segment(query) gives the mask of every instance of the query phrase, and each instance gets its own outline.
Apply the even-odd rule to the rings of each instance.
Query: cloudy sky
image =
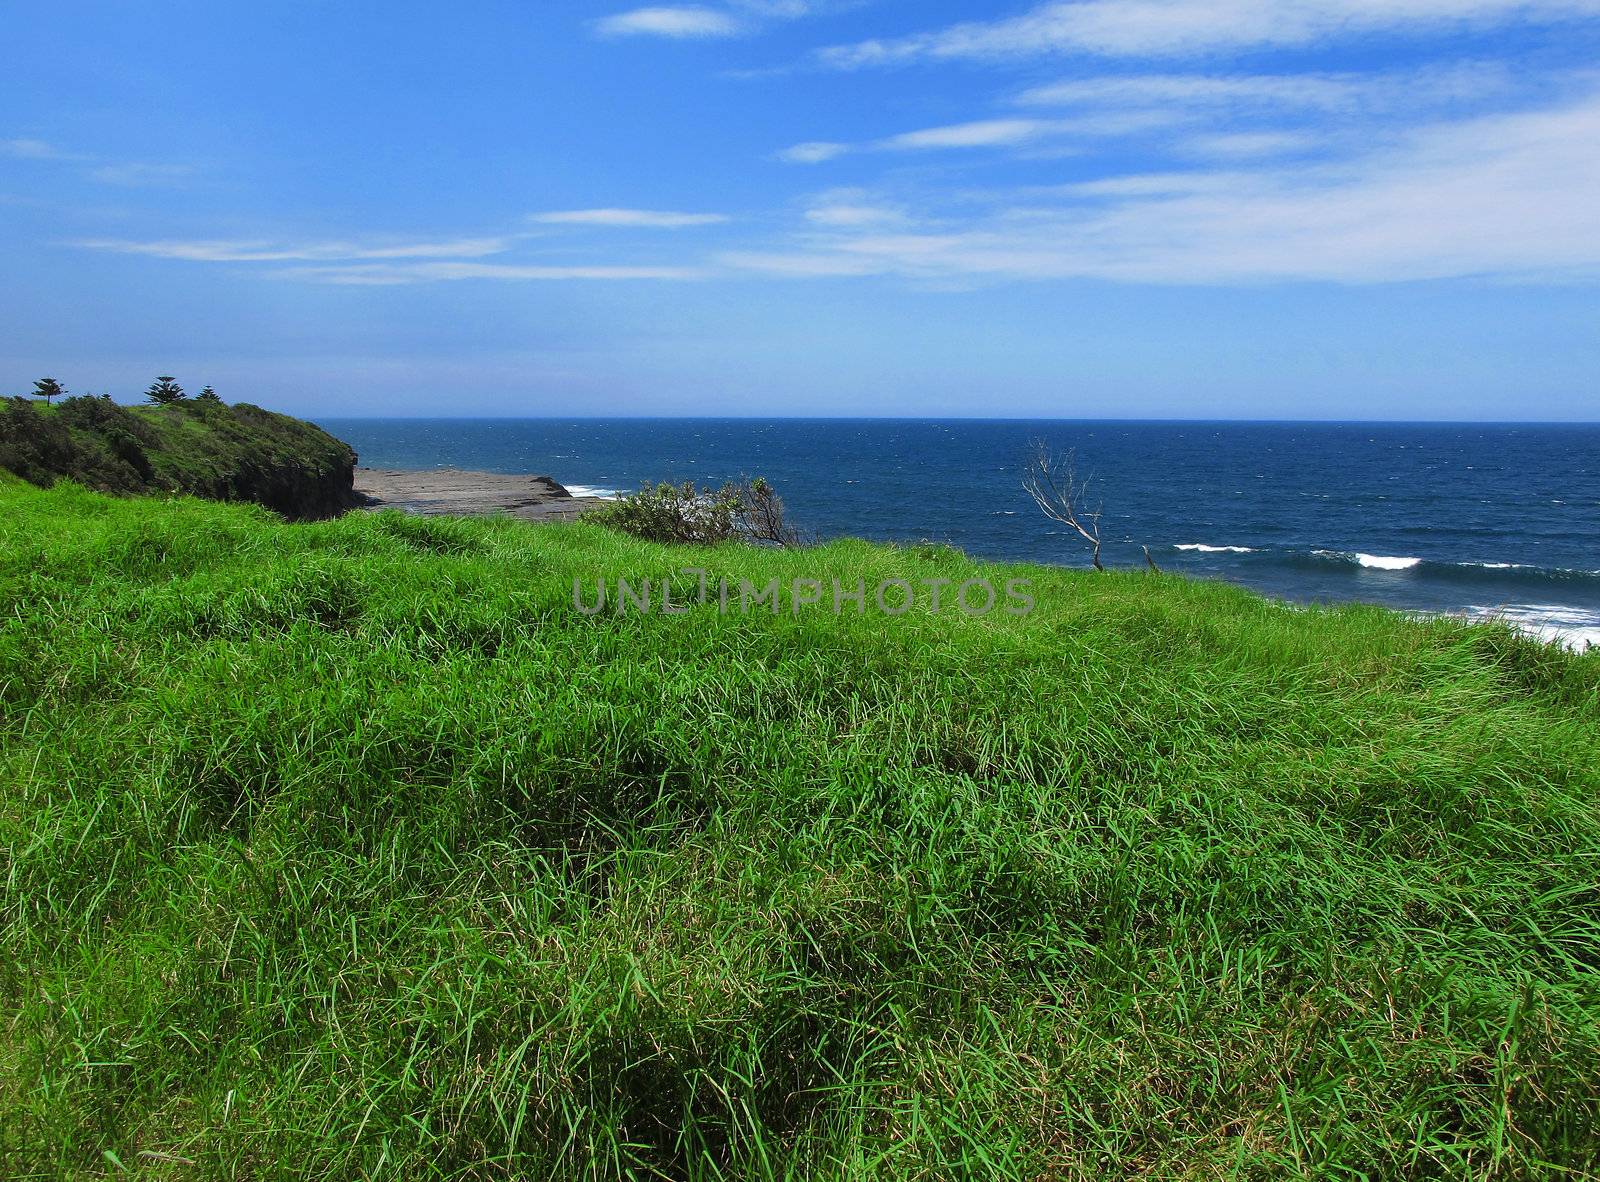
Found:
[[[73,388],[133,399],[157,372],[283,410],[318,415],[822,414],[1234,418],[1600,419],[1600,0],[722,0],[634,7],[595,0],[239,3],[59,3],[10,6],[0,35],[0,390],[19,393],[47,372]]]

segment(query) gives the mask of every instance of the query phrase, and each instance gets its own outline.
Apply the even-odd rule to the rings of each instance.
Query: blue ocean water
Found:
[[[1019,484],[1031,439],[1076,451],[1079,474],[1093,477],[1093,498],[1103,502],[1106,563],[1140,566],[1144,545],[1165,569],[1233,581],[1296,602],[1362,600],[1404,609],[1494,614],[1571,639],[1600,641],[1600,425],[1488,425],[1061,421],[637,419],[329,420],[321,424],[356,447],[365,466],[420,468],[443,466],[548,474],[574,489],[633,490],[643,480],[695,480],[709,485],[742,475],[764,475],[779,489],[795,522],[821,535],[949,542],[977,556],[1082,566],[1088,558],[1077,538],[1040,516]]]

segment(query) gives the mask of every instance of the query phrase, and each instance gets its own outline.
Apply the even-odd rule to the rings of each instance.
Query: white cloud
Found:
[[[836,189],[817,195],[805,211],[805,219],[814,225],[836,228],[897,224],[907,221],[905,212],[901,207],[874,200],[870,194],[861,189]]]
[[[853,3],[858,0],[724,0],[724,7],[693,4],[640,7],[600,19],[593,26],[602,36],[651,36],[679,39],[722,38],[754,33],[771,22],[794,20]]]
[[[882,141],[880,146],[894,150],[915,150],[1001,146],[1017,144],[1035,138],[1047,130],[1049,125],[1041,121],[1028,119],[992,119],[932,128],[896,135]]]
[[[599,208],[583,210],[557,211],[532,215],[529,220],[541,224],[580,225],[612,227],[672,229],[725,223],[730,219],[724,214],[690,213],[616,208]]]
[[[1345,36],[1384,31],[1404,32],[1465,27],[1486,28],[1513,22],[1547,22],[1600,15],[1600,0],[1069,0],[1052,0],[1021,16],[994,21],[974,21],[897,39],[868,41],[825,49],[817,56],[823,64],[848,69],[925,60],[998,61],[1058,54],[1095,54],[1107,56],[1179,55],[1260,47],[1298,46]]]
[[[865,144],[818,142],[796,145],[777,154],[779,159],[797,163],[821,163],[846,153],[864,151],[923,151],[1021,146],[1048,137],[1076,136],[1086,138],[1118,137],[1172,125],[1186,117],[1181,112],[1151,109],[1101,112],[1077,117],[1056,119],[1002,118],[970,121],[897,134]]]
[[[426,282],[470,280],[526,281],[687,281],[706,278],[705,269],[689,266],[598,265],[524,265],[499,263],[435,262],[409,264],[298,268],[280,272],[284,277],[310,280],[337,285],[388,286]]]
[[[74,161],[84,159],[80,156],[66,151],[44,141],[26,138],[0,139],[0,154],[19,159],[65,161]]]
[[[389,285],[454,280],[686,280],[704,277],[704,268],[695,266],[594,263],[556,264],[475,261],[506,252],[529,237],[526,233],[491,237],[371,244],[329,241],[286,243],[267,240],[86,240],[71,244],[81,248],[192,262],[251,264],[296,262],[320,265],[288,268],[275,273],[285,277],[343,285]]]
[[[89,171],[90,178],[100,183],[129,187],[159,187],[180,185],[193,175],[194,170],[190,166],[141,163],[106,164]]]
[[[1116,178],[1060,189],[1052,206],[999,205],[938,233],[882,233],[870,229],[816,234],[796,249],[725,255],[727,264],[772,275],[882,274],[934,280],[1095,278],[1139,282],[1213,284],[1270,281],[1381,282],[1478,276],[1551,280],[1600,274],[1600,117],[1600,94],[1551,109],[1435,124],[1395,137],[1394,142],[1340,163]]]
[[[818,164],[833,159],[850,151],[852,147],[841,143],[825,141],[810,141],[791,146],[776,153],[775,158],[783,162],[802,164]]]
[[[839,0],[728,0],[738,9],[758,18],[777,20],[792,20],[814,15],[820,10],[833,7]]]
[[[1252,174],[1241,172],[1172,172],[1117,176],[1026,191],[1031,195],[1079,198],[1146,197],[1185,195],[1207,192],[1229,191],[1249,182]]]
[[[1066,184],[936,193],[915,188],[837,189],[815,194],[789,214],[802,228],[792,237],[755,237],[756,218],[734,250],[666,258],[528,259],[517,255],[485,262],[559,226],[669,229],[726,222],[726,214],[622,209],[565,210],[535,214],[521,232],[481,237],[378,241],[249,239],[93,240],[79,246],[159,258],[234,264],[302,263],[276,272],[309,281],[344,284],[391,284],[467,280],[687,281],[729,275],[804,277],[896,276],[932,284],[1084,278],[1153,283],[1226,284],[1277,281],[1379,282],[1470,277],[1555,280],[1600,274],[1600,90],[1539,109],[1401,127],[1387,120],[1377,135],[1206,122],[1184,111],[1088,110],[1064,119],[982,120],[835,148],[841,151],[922,151],[958,147],[1038,148],[1049,136],[1109,134],[1154,118],[1182,134],[1162,137],[1163,155],[1120,175],[1096,176],[1094,163],[1072,166],[1079,179]],[[920,170],[897,170],[889,185],[921,186]],[[1210,166],[1182,169],[1186,157],[1212,160]]]
[[[616,14],[599,20],[595,27],[600,34],[607,36],[652,36],[682,39],[727,37],[741,33],[741,24],[726,12],[708,8],[692,7],[644,7]]]
[[[208,262],[267,262],[333,260],[377,260],[427,258],[478,258],[506,251],[516,242],[516,237],[490,237],[437,242],[372,246],[335,242],[285,244],[262,240],[165,240],[143,241],[113,240],[83,240],[72,244],[82,248],[176,260]]]
[[[1319,140],[1305,133],[1289,131],[1262,131],[1209,134],[1191,137],[1182,144],[1182,149],[1193,155],[1237,159],[1272,156],[1304,151],[1317,145]]]
[[[1027,107],[1181,107],[1211,109],[1289,109],[1336,112],[1379,110],[1465,102],[1481,103],[1504,95],[1513,86],[1509,71],[1501,64],[1469,61],[1405,71],[1369,73],[1245,74],[1137,74],[1076,78],[1029,88],[1016,97],[1016,104]],[[1561,85],[1567,80],[1559,75],[1540,79],[1546,85]]]
[[[1362,88],[1361,81],[1350,75],[1260,75],[1226,76],[1158,74],[1075,79],[1031,88],[1018,96],[1017,103],[1027,106],[1062,106],[1172,104],[1201,106],[1263,103],[1279,106],[1335,109],[1349,106]]]
[[[0,155],[17,159],[90,165],[84,175],[89,179],[98,183],[130,187],[171,186],[181,184],[196,172],[192,166],[156,163],[107,161],[103,158],[64,149],[43,140],[24,138],[0,140]]]

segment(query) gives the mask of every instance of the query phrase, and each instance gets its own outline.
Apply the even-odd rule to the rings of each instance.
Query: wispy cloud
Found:
[[[1245,102],[1294,107],[1333,108],[1348,106],[1362,83],[1351,76],[1305,75],[1255,75],[1233,76],[1156,74],[1079,78],[1029,88],[1016,98],[1019,105],[1041,107],[1114,105],[1174,104],[1207,106]]]
[[[991,119],[932,128],[896,135],[880,142],[881,147],[896,150],[915,150],[984,147],[1018,144],[1036,138],[1049,128],[1049,124],[1044,121],[1028,119]]]
[[[183,184],[192,177],[195,171],[191,166],[143,163],[134,162],[99,166],[90,170],[89,177],[96,182],[125,187],[169,187]]]
[[[515,235],[434,242],[419,242],[382,245],[364,245],[342,242],[278,243],[262,240],[167,240],[137,241],[110,239],[81,240],[71,244],[82,248],[184,261],[240,263],[333,260],[371,260],[480,258],[508,251],[518,239]]]
[[[1204,157],[1241,159],[1279,155],[1307,150],[1324,142],[1308,133],[1292,131],[1261,131],[1206,134],[1190,137],[1180,145],[1181,150],[1189,154]]]
[[[42,140],[26,138],[15,138],[11,139],[0,139],[0,155],[18,159],[48,161],[83,161],[85,157],[68,151]]]
[[[808,141],[785,148],[774,154],[774,158],[786,163],[803,164],[819,164],[838,157],[851,151],[851,146],[847,144],[827,141]]]
[[[742,24],[727,12],[703,7],[690,6],[686,7],[643,7],[605,17],[595,23],[599,35],[612,37],[635,36],[650,36],[677,39],[692,39],[730,37],[741,32]]]
[[[882,274],[937,281],[1088,278],[1157,283],[1218,284],[1269,281],[1381,282],[1476,276],[1551,280],[1600,275],[1600,150],[1600,94],[1544,110],[1443,122],[1401,133],[1381,146],[1338,162],[1118,177],[1060,188],[1043,204],[1039,190],[996,200],[979,213],[942,221],[937,232],[884,233],[873,227],[820,227],[791,249],[728,252],[724,264],[774,276]]]
[[[431,282],[468,280],[529,281],[690,281],[709,277],[707,268],[692,266],[614,265],[552,265],[496,263],[437,262],[426,263],[305,268],[289,269],[278,273],[284,277],[348,286],[387,286]]]
[[[975,120],[900,133],[865,143],[814,142],[795,145],[776,154],[776,158],[792,163],[819,164],[851,152],[908,152],[1015,147],[1029,144],[1051,137],[1078,137],[1094,139],[1123,136],[1169,126],[1184,119],[1181,112],[1147,109],[1141,110],[1103,112],[1067,118],[1050,119],[1011,117]]]
[[[774,21],[793,20],[856,3],[861,0],[724,0],[722,7],[699,4],[647,6],[624,11],[596,20],[593,27],[599,35],[607,37],[646,36],[673,39],[725,38],[755,33]]]
[[[835,189],[816,195],[805,210],[804,217],[810,224],[833,228],[849,228],[903,224],[908,219],[904,208],[897,204],[885,202],[862,189]]]
[[[728,214],[611,208],[541,211],[502,235],[399,239],[98,239],[77,243],[86,248],[191,262],[306,265],[274,268],[272,273],[311,282],[369,285],[455,281],[686,281],[739,275],[786,278],[887,276],[941,284],[1084,278],[1148,283],[1227,284],[1278,281],[1386,282],[1459,277],[1562,279],[1600,275],[1600,90],[1588,89],[1534,109],[1406,124],[1394,119],[1342,133],[1320,118],[1295,126],[1214,118],[1181,102],[1171,110],[1111,102],[1055,118],[1013,117],[956,123],[830,149],[909,153],[965,149],[1042,150],[1060,138],[1156,131],[1134,167],[1124,153],[1075,163],[1068,183],[957,189],[928,181],[928,169],[898,170],[875,189],[833,189],[789,205],[792,231],[773,237],[768,218],[748,218],[737,240],[717,234],[717,247],[703,253],[682,248],[700,237],[664,236],[674,255],[611,251],[573,259],[574,244],[638,244],[638,235],[586,233],[588,228],[663,230],[728,223]],[[1219,88],[1186,76],[1149,75],[1132,88],[1147,93],[1307,94],[1320,112],[1332,91],[1298,90],[1280,78],[1232,79]],[[534,254],[528,242],[552,240],[560,254]]]
[[[1552,22],[1600,14],[1598,0],[1296,0],[1052,0],[1021,16],[992,21],[972,21],[895,39],[876,39],[824,49],[816,57],[824,65],[844,69],[940,60],[999,61],[1063,54],[1118,56],[1180,55],[1268,47],[1289,47],[1380,31],[1421,32],[1459,27],[1489,28],[1513,22]]]
[[[86,178],[97,183],[125,187],[168,187],[182,184],[196,172],[191,165],[106,160],[102,157],[70,150],[44,140],[29,138],[0,139],[0,156],[29,161],[90,166],[82,173]]]
[[[352,263],[415,260],[475,260],[509,252],[535,235],[531,231],[506,234],[427,240],[359,242],[340,240],[287,241],[268,239],[86,239],[71,244],[80,248],[191,262],[238,263],[304,262]],[[543,213],[531,216],[529,222],[550,225],[653,228],[668,229],[710,225],[728,221],[727,215],[682,213],[624,209],[593,209]],[[595,268],[532,268],[522,268],[529,277],[591,271]]]
[[[548,212],[532,215],[530,221],[540,224],[597,226],[608,227],[674,229],[718,224],[728,222],[728,216],[720,213],[691,213],[618,208],[600,208],[595,209]]]
[[[1389,112],[1401,107],[1413,109],[1463,103],[1481,104],[1504,97],[1514,86],[1508,70],[1498,63],[1467,61],[1400,71],[1382,71],[1374,73],[1234,74],[1140,74],[1079,77],[1029,88],[1015,98],[1016,105],[1030,108],[1069,107],[1174,107],[1218,111]],[[1545,78],[1543,84],[1559,84],[1559,78]]]
[[[702,278],[707,270],[701,265],[598,261],[548,263],[540,260],[479,261],[515,250],[537,234],[526,232],[492,236],[384,242],[175,239],[142,240],[88,239],[69,244],[80,248],[185,262],[255,265],[281,263],[315,264],[274,270],[279,277],[342,285],[391,285],[471,279],[511,281],[582,280],[688,280]],[[661,214],[644,211],[593,210],[540,216],[557,223],[664,226],[697,225],[723,220],[722,215]]]

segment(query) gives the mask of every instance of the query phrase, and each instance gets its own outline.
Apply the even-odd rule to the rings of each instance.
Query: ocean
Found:
[[[768,477],[784,499],[794,523],[825,538],[846,535],[892,541],[938,540],[986,558],[1087,566],[1087,551],[1077,538],[1040,515],[1019,484],[1033,438],[1076,453],[1079,475],[1092,478],[1092,499],[1102,503],[1106,564],[1143,567],[1145,545],[1162,568],[1192,576],[1225,579],[1291,602],[1367,601],[1405,610],[1502,616],[1529,631],[1576,646],[1600,642],[1600,425],[1495,425],[955,420],[537,419],[326,419],[320,424],[355,447],[366,466],[413,468],[440,466],[549,474],[576,492],[632,491],[644,480],[694,480],[707,485],[743,475]]]

